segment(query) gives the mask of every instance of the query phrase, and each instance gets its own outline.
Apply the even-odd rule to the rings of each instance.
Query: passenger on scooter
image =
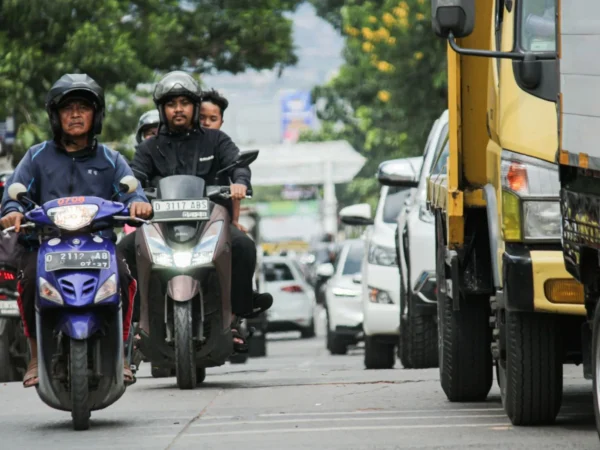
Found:
[[[224,113],[229,104],[228,100],[213,89],[211,91],[203,92],[202,95],[202,100],[200,108],[200,123],[205,128],[211,128],[220,130],[224,122]],[[248,231],[239,223],[241,200],[237,199],[232,200],[232,224],[241,231],[245,233]]]
[[[137,177],[147,180],[178,174],[192,174],[203,177],[210,184],[214,183],[217,171],[232,164],[239,153],[239,149],[226,134],[219,130],[205,129],[199,126],[199,112],[202,92],[194,79],[187,72],[175,71],[166,75],[157,85],[154,92],[154,100],[159,112],[161,123],[157,136],[142,142],[138,147],[132,162],[132,169]],[[231,229],[232,241],[232,270],[234,282],[231,291],[232,311],[235,316],[247,316],[259,311],[264,311],[272,305],[272,298],[270,294],[258,294],[253,292],[252,283],[256,262],[256,248],[254,242],[241,231],[232,225]],[[231,199],[236,200],[243,199],[250,184],[250,170],[246,168],[233,168],[228,171],[226,180],[216,180],[222,184],[231,182]],[[137,273],[135,266],[135,234],[130,234],[121,240],[120,244],[135,277]],[[237,330],[237,319],[232,326],[235,353],[248,352],[246,340]],[[226,207],[232,217],[232,201],[223,201],[222,205]]]
[[[133,174],[125,159],[118,153],[97,142],[95,136],[101,133],[105,109],[105,102],[102,88],[86,74],[64,74],[52,87],[47,95],[46,108],[54,139],[31,147],[17,166],[10,182],[23,184],[28,187],[28,198],[40,205],[53,199],[76,196],[94,196],[110,200],[115,198],[115,187],[124,176]],[[25,388],[38,385],[38,370],[35,316],[36,280],[36,267],[39,242],[20,234],[19,239],[25,250],[19,262],[19,306],[26,334],[29,339],[31,358],[23,382]],[[125,260],[119,255],[118,260],[121,290],[123,297],[123,330],[125,339],[129,331],[132,308],[129,287],[133,281]],[[2,217],[0,224],[3,228],[15,226],[15,231],[19,233],[25,210],[21,204],[10,199],[7,186],[2,199]],[[115,199],[129,205],[131,217],[148,218],[152,213],[152,208],[140,186],[134,194],[121,194]],[[126,361],[123,373],[126,385],[135,381]],[[116,240],[112,230],[103,236]]]
[[[160,120],[158,112],[156,109],[148,111],[141,115],[138,123],[138,127],[136,133],[136,141],[138,145],[143,141],[153,136],[157,135]]]

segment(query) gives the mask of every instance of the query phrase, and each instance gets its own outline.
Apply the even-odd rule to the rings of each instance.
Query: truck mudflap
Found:
[[[506,309],[510,311],[534,311],[534,305],[533,268],[530,252],[528,249],[522,246],[507,246],[503,255],[503,269],[504,291],[503,299]]]

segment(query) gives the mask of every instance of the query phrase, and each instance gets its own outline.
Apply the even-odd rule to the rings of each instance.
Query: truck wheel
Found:
[[[593,390],[593,398],[596,427],[597,432],[600,438],[600,300],[596,305],[593,320],[592,356]]]
[[[461,302],[461,309],[454,312],[452,300],[446,293],[446,278],[445,249],[443,223],[440,218],[436,216],[436,277],[438,281],[438,312],[439,366],[441,385],[448,399],[453,402],[481,401],[485,400],[491,388],[493,377],[493,368],[491,350],[491,329],[489,325],[490,311],[489,301],[487,296],[470,295]]]
[[[71,396],[71,409],[72,421],[74,430],[85,430],[89,429],[90,423],[90,406],[88,402],[89,395],[88,370],[88,342],[85,340],[80,340],[70,339],[70,345],[69,372]]]
[[[173,302],[175,346],[175,361],[177,385],[181,389],[194,389],[197,383],[196,374],[195,348],[193,338],[193,328],[192,305],[191,301],[185,302]]]
[[[563,365],[560,352],[555,316],[548,314],[505,311],[506,323],[506,361],[499,360],[499,368],[501,384],[502,399],[504,408],[513,425],[521,426],[536,425],[544,425],[553,423],[561,407],[563,384]]]
[[[10,382],[18,380],[15,366],[10,355],[11,339],[14,333],[12,324],[10,323],[11,319],[4,318],[0,320],[0,382]]]
[[[413,299],[409,299],[408,311],[404,315],[404,306],[408,296],[402,283],[400,289],[401,308],[400,309],[400,330],[398,355],[402,364],[405,369],[411,369],[432,368],[438,366],[438,330],[433,316],[421,316],[414,314]]]
[[[377,336],[365,336],[365,343],[364,364],[367,369],[390,369],[394,367],[395,359],[394,349],[395,345],[387,342],[382,342],[377,340]]]

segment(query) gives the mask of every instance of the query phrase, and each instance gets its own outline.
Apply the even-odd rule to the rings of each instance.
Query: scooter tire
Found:
[[[70,346],[69,376],[70,380],[72,409],[71,411],[73,427],[75,431],[87,430],[90,426],[90,411],[88,399],[89,394],[88,371],[88,344],[86,340],[80,340],[70,339]]]
[[[174,324],[175,350],[175,361],[177,385],[181,390],[194,389],[197,385],[197,375],[195,355],[195,349],[193,337],[193,327],[192,304],[191,300],[186,302],[173,302]]]
[[[10,354],[11,340],[11,336],[13,332],[11,324],[7,322],[12,319],[3,318],[2,321],[7,321],[3,326],[0,326],[0,349],[0,383],[16,381],[18,377]]]

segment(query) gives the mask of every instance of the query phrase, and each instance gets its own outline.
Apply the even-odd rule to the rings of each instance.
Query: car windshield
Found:
[[[266,263],[263,265],[265,277],[265,282],[289,281],[293,281],[294,277],[292,272],[289,266],[285,263]]]
[[[383,210],[383,221],[386,223],[395,223],[397,218],[403,207],[406,199],[410,194],[410,189],[405,188],[401,187],[390,187],[387,195],[385,199]]]
[[[345,262],[342,274],[345,275],[353,275],[359,273],[361,270],[361,266],[363,255],[363,250],[364,246],[362,241],[351,244]]]
[[[556,0],[525,0],[520,2],[522,10],[521,9],[520,45],[524,51],[545,52],[554,52],[556,49],[556,23],[555,8]]]

